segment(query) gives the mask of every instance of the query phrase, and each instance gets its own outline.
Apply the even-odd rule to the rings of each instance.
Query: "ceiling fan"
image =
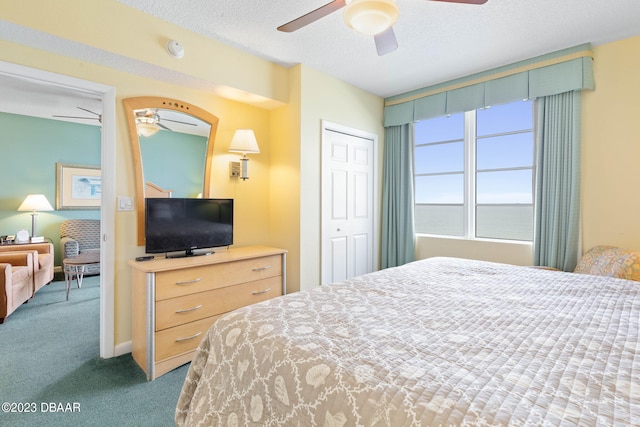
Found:
[[[82,107],[75,107],[77,108],[84,111],[88,112],[96,116],[97,117],[86,117],[76,116],[56,115],[52,115],[52,117],[61,118],[70,118],[74,119],[91,120],[97,120],[101,123],[102,119],[102,115]]]
[[[139,134],[147,137],[152,135],[159,131],[161,128],[169,131],[173,130],[162,124],[161,119],[157,109],[147,109],[145,110],[139,110],[135,112],[136,116],[136,123]],[[197,124],[188,122],[168,119],[162,119],[162,120],[191,126],[197,126]]]
[[[276,28],[283,32],[293,32],[322,18],[340,9],[345,7],[344,16],[345,22],[353,29],[365,35],[373,36],[378,55],[382,56],[397,49],[398,45],[393,28],[399,14],[399,10],[394,0],[335,0]],[[430,0],[434,1],[480,5],[486,3],[488,0]]]

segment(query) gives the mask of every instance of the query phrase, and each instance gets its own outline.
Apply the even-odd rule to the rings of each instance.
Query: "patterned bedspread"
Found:
[[[289,295],[240,309],[219,319],[203,339],[191,365],[176,410],[176,424],[192,426],[337,426],[540,425],[625,426],[640,423],[640,283],[625,280],[450,258],[431,258],[309,291]]]

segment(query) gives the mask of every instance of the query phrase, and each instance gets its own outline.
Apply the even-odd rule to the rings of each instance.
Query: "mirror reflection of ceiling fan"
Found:
[[[62,115],[52,115],[52,117],[61,118],[67,118],[85,120],[98,120],[100,124],[102,121],[102,115],[93,111],[87,109],[82,107],[75,107],[81,110],[85,111],[94,115],[95,117],[70,116]]]
[[[193,123],[169,119],[165,118],[161,119],[157,109],[148,109],[144,110],[135,111],[136,117],[136,124],[139,135],[147,137],[151,136],[158,132],[161,128],[169,131],[173,130],[161,123],[161,120],[171,122],[192,126],[197,126],[197,124]]]
[[[398,46],[393,27],[399,15],[399,10],[394,0],[335,0],[306,14],[278,27],[277,30],[284,32],[293,32],[322,18],[344,7],[344,19],[348,26],[360,33],[369,36],[373,35],[378,55],[381,56],[396,50]],[[430,0],[443,2],[473,4],[479,5],[487,2],[487,0]]]

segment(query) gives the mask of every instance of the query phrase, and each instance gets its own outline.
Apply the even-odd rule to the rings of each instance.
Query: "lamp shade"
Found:
[[[249,129],[237,129],[232,139],[229,149],[230,152],[237,152],[245,154],[248,153],[260,153],[259,147],[253,130]]]
[[[18,211],[53,211],[53,208],[47,199],[43,194],[29,194],[25,199],[18,209]]]
[[[352,0],[347,2],[344,12],[344,20],[349,26],[358,32],[365,35],[372,36],[380,33],[388,29],[397,21],[399,14],[399,10],[394,0]]]

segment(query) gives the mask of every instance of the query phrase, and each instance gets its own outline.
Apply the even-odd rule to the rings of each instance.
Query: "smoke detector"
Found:
[[[166,49],[168,53],[172,56],[176,58],[182,58],[184,55],[184,49],[183,47],[178,41],[174,40],[169,40],[166,45]]]

